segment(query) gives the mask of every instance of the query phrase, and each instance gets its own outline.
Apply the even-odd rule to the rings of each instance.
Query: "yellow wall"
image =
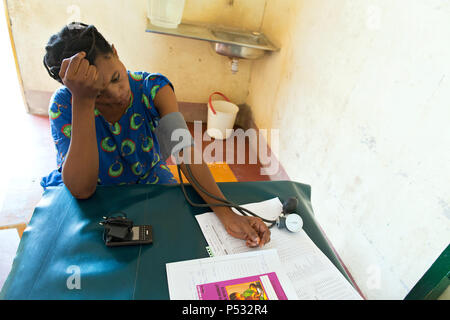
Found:
[[[257,127],[268,129],[279,129],[279,150],[274,150],[291,179],[312,185],[313,208],[319,222],[366,296],[373,299],[402,299],[448,244],[450,229],[450,197],[448,183],[450,179],[450,107],[450,42],[444,39],[450,39],[450,2],[443,0],[278,0],[267,2],[262,30],[281,50],[264,59],[254,61],[247,103],[251,106]]]
[[[89,24],[94,24],[107,40],[115,45],[121,59],[129,70],[136,71],[140,70],[163,73],[174,83],[178,101],[206,103],[210,93],[218,90],[224,92],[236,104],[244,103],[247,98],[251,61],[240,61],[238,73],[233,75],[230,69],[230,60],[226,57],[216,54],[208,42],[172,37],[145,32],[147,21],[147,0],[141,0],[29,0],[25,1],[7,0],[12,26],[13,34],[26,95],[30,97],[40,93],[52,92],[60,85],[49,77],[42,64],[42,59],[45,52],[44,47],[51,35],[59,31],[63,25],[77,19]],[[186,0],[183,21],[193,21],[215,23],[227,26],[255,30],[259,29],[263,16],[265,1],[255,0],[245,0],[233,1],[231,5],[229,0],[214,1]],[[32,112],[47,113],[47,106],[34,104],[31,98],[29,104]]]
[[[259,30],[262,22],[266,0],[185,0],[185,6],[183,14],[183,21],[190,22],[211,23],[215,25],[220,25],[252,31]]]

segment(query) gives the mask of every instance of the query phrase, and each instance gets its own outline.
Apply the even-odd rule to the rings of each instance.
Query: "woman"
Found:
[[[75,198],[87,199],[95,192],[97,184],[106,185],[114,185],[136,183],[177,183],[160,154],[160,146],[154,132],[161,118],[169,114],[179,112],[173,86],[167,78],[162,75],[128,71],[119,59],[116,48],[108,43],[93,25],[73,22],[51,37],[45,49],[44,64],[50,76],[64,85],[53,94],[50,103],[49,112],[52,134],[57,151],[57,169],[42,179],[41,185],[45,187],[65,184]],[[228,233],[234,237],[245,240],[249,247],[262,246],[270,240],[270,231],[260,218],[236,215],[229,207],[212,207]],[[190,164],[193,175],[207,191],[218,197],[223,197],[206,164]],[[213,199],[196,189],[207,203],[215,203]],[[193,154],[195,148],[187,147],[181,151]],[[186,167],[182,164],[182,171],[186,172]]]

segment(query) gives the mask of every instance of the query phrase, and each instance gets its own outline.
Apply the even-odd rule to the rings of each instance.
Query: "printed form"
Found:
[[[197,220],[206,239],[215,257],[232,254],[270,249],[277,249],[280,260],[288,277],[291,281],[299,299],[306,300],[359,300],[363,299],[348,281],[307,235],[303,230],[297,233],[292,233],[285,229],[278,229],[275,225],[271,230],[271,241],[262,248],[248,248],[242,240],[234,238],[228,234],[220,221],[212,211],[201,215],[196,215]],[[278,198],[241,206],[250,210],[269,220],[275,220],[282,211],[282,204]]]
[[[199,259],[170,263],[166,263],[167,278],[168,282],[169,294],[171,300],[199,300],[197,285],[213,282],[222,281],[272,272],[275,272],[283,290],[289,300],[293,300],[297,299],[296,292],[285,272],[275,249],[263,250],[210,258]]]

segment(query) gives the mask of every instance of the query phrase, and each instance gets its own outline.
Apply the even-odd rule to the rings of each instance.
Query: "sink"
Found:
[[[149,32],[194,39],[206,41],[210,42],[212,47],[218,54],[232,58],[232,71],[237,73],[237,67],[238,59],[257,59],[263,56],[266,52],[279,51],[262,33],[233,29],[215,25],[186,23],[179,24],[177,28],[173,29],[163,28],[158,26],[152,25],[149,18],[146,31]]]
[[[264,35],[257,32],[249,33],[245,33],[229,31],[212,30],[211,32],[216,38],[217,42],[211,42],[213,49],[219,54],[233,58],[257,59],[263,56],[267,49],[260,48],[262,47],[270,45]]]
[[[177,28],[173,29],[163,28],[158,26],[152,25],[149,18],[146,31],[156,33],[201,40],[210,42],[217,53],[231,57],[249,59],[255,59],[264,55],[264,52],[277,51],[279,50],[267,39],[263,33],[232,29],[219,26],[204,24],[181,23]]]
[[[211,45],[218,54],[232,58],[255,59],[257,59],[261,57],[265,54],[264,50],[247,47],[239,45],[224,43],[216,42],[218,43],[211,43]]]

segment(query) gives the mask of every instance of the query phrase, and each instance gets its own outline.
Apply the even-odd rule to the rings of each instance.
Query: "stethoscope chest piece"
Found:
[[[294,212],[297,208],[298,202],[297,198],[291,197],[284,202],[282,212],[278,218],[277,217],[276,224],[279,229],[285,228],[292,232],[298,232],[302,229],[303,225],[303,220],[299,215]]]
[[[299,214],[294,213],[290,213],[292,214],[284,215],[286,214],[281,214],[276,221],[276,224],[279,229],[285,228],[292,232],[298,232],[302,229],[303,225],[303,221]]]

